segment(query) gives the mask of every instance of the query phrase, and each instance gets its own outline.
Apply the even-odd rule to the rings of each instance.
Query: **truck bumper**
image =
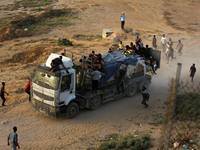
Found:
[[[49,116],[55,117],[56,118],[60,117],[60,109],[59,107],[51,106],[47,104],[41,102],[32,98],[31,102],[32,102],[33,107],[40,112],[41,112]]]

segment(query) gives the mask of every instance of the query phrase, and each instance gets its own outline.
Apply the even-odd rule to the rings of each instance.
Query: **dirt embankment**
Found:
[[[199,1],[183,0],[180,4],[178,0],[172,1],[151,0],[147,1],[126,0],[122,1],[118,0],[98,1],[88,0],[82,1],[74,0],[70,1],[60,0],[58,2],[51,4],[51,10],[63,8],[68,10],[72,8],[80,11],[77,18],[73,19],[72,24],[69,25],[64,18],[60,18],[59,22],[64,22],[61,27],[56,27],[53,18],[45,29],[40,26],[40,30],[44,30],[38,35],[33,33],[27,36],[16,36],[16,30],[19,29],[25,33],[31,33],[24,30],[23,19],[29,22],[37,21],[36,12],[27,17],[21,17],[20,21],[13,22],[14,26],[18,24],[14,30],[8,26],[1,32],[6,41],[0,43],[0,60],[1,64],[0,69],[0,73],[1,81],[6,81],[6,91],[10,92],[6,99],[7,107],[0,107],[0,122],[7,121],[6,124],[0,124],[0,141],[6,141],[7,136],[13,126],[18,126],[19,143],[22,149],[67,149],[71,150],[84,149],[91,147],[97,147],[100,142],[104,140],[104,135],[116,134],[123,135],[130,133],[134,135],[148,133],[151,135],[153,145],[152,150],[157,149],[160,143],[160,135],[162,134],[160,118],[163,118],[165,110],[165,103],[168,91],[168,82],[170,78],[174,77],[176,69],[176,65],[179,61],[183,64],[182,69],[181,80],[190,82],[189,73],[189,69],[192,63],[196,63],[197,72],[193,81],[198,82],[200,75],[197,70],[200,70],[199,59],[199,26]],[[161,49],[160,40],[163,33],[174,41],[174,46],[176,59],[170,61],[167,66],[164,53],[161,54],[161,68],[157,71],[157,75],[153,76],[150,88],[151,98],[149,102],[150,107],[145,110],[141,104],[142,95],[138,94],[131,98],[123,98],[119,100],[105,104],[99,109],[95,111],[81,110],[80,115],[76,118],[72,120],[68,120],[64,117],[57,119],[50,118],[32,109],[31,105],[28,101],[28,95],[22,91],[25,88],[29,74],[38,64],[46,62],[46,59],[51,52],[61,53],[65,47],[68,53],[74,52],[79,55],[88,55],[93,49],[98,53],[106,53],[109,47],[117,42],[110,38],[105,40],[98,37],[104,28],[111,28],[116,31],[120,31],[120,15],[123,11],[126,15],[126,21],[125,28],[134,30],[128,33],[124,32],[125,36],[121,36],[118,40],[123,40],[124,45],[134,42],[136,38],[134,31],[142,38],[144,45],[151,45],[152,41],[152,35],[156,34],[158,49]],[[57,46],[57,42],[58,38],[65,38],[70,37],[75,43],[73,47]],[[179,38],[184,45],[183,51],[183,55],[179,56],[175,48]],[[1,142],[0,149],[11,149],[3,142]],[[7,29],[11,39],[16,38],[10,41],[6,36]],[[42,18],[49,17],[42,13],[43,9],[40,13]],[[91,37],[99,39],[95,41]],[[13,12],[18,10],[9,10]],[[51,13],[51,11],[45,11]]]

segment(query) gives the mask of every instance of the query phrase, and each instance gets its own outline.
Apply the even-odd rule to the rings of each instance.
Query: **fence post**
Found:
[[[175,81],[173,79],[173,86],[172,93],[169,94],[173,94],[170,97],[170,101],[169,105],[171,105],[170,110],[166,110],[170,112],[171,112],[169,117],[168,119],[169,123],[168,121],[167,138],[167,140],[166,138],[164,149],[167,150],[169,149],[170,143],[171,132],[172,130],[173,121],[175,106],[175,102],[178,89],[179,81],[180,81],[181,69],[182,64],[180,63],[178,63],[177,66]]]

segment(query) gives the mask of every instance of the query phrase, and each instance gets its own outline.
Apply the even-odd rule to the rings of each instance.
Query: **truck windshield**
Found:
[[[49,75],[47,73],[41,72],[37,70],[36,69],[36,73],[35,71],[33,82],[37,83],[37,84],[46,88],[57,90],[58,89],[59,81],[60,78],[55,76]]]

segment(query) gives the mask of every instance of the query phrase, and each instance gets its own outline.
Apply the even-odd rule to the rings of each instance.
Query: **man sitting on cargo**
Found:
[[[106,65],[106,63],[102,58],[101,54],[99,53],[95,59],[94,62],[94,64],[101,64],[101,68],[102,66],[105,67]]]
[[[61,66],[67,71],[65,72],[69,73],[67,69],[67,67],[66,69],[62,61],[62,56],[59,56],[59,58],[56,58],[52,60],[51,64],[52,68],[51,69],[50,68],[51,72],[59,71],[60,70],[59,65],[63,65]]]
[[[123,50],[124,48],[124,44],[123,46],[122,42],[121,40],[117,48],[120,50]]]
[[[122,52],[122,54],[129,55],[131,54],[131,50],[130,52],[131,48],[128,46],[130,45],[126,45],[126,49]]]
[[[133,46],[133,42],[130,43],[131,52],[134,53],[135,53],[136,48],[134,44]]]

